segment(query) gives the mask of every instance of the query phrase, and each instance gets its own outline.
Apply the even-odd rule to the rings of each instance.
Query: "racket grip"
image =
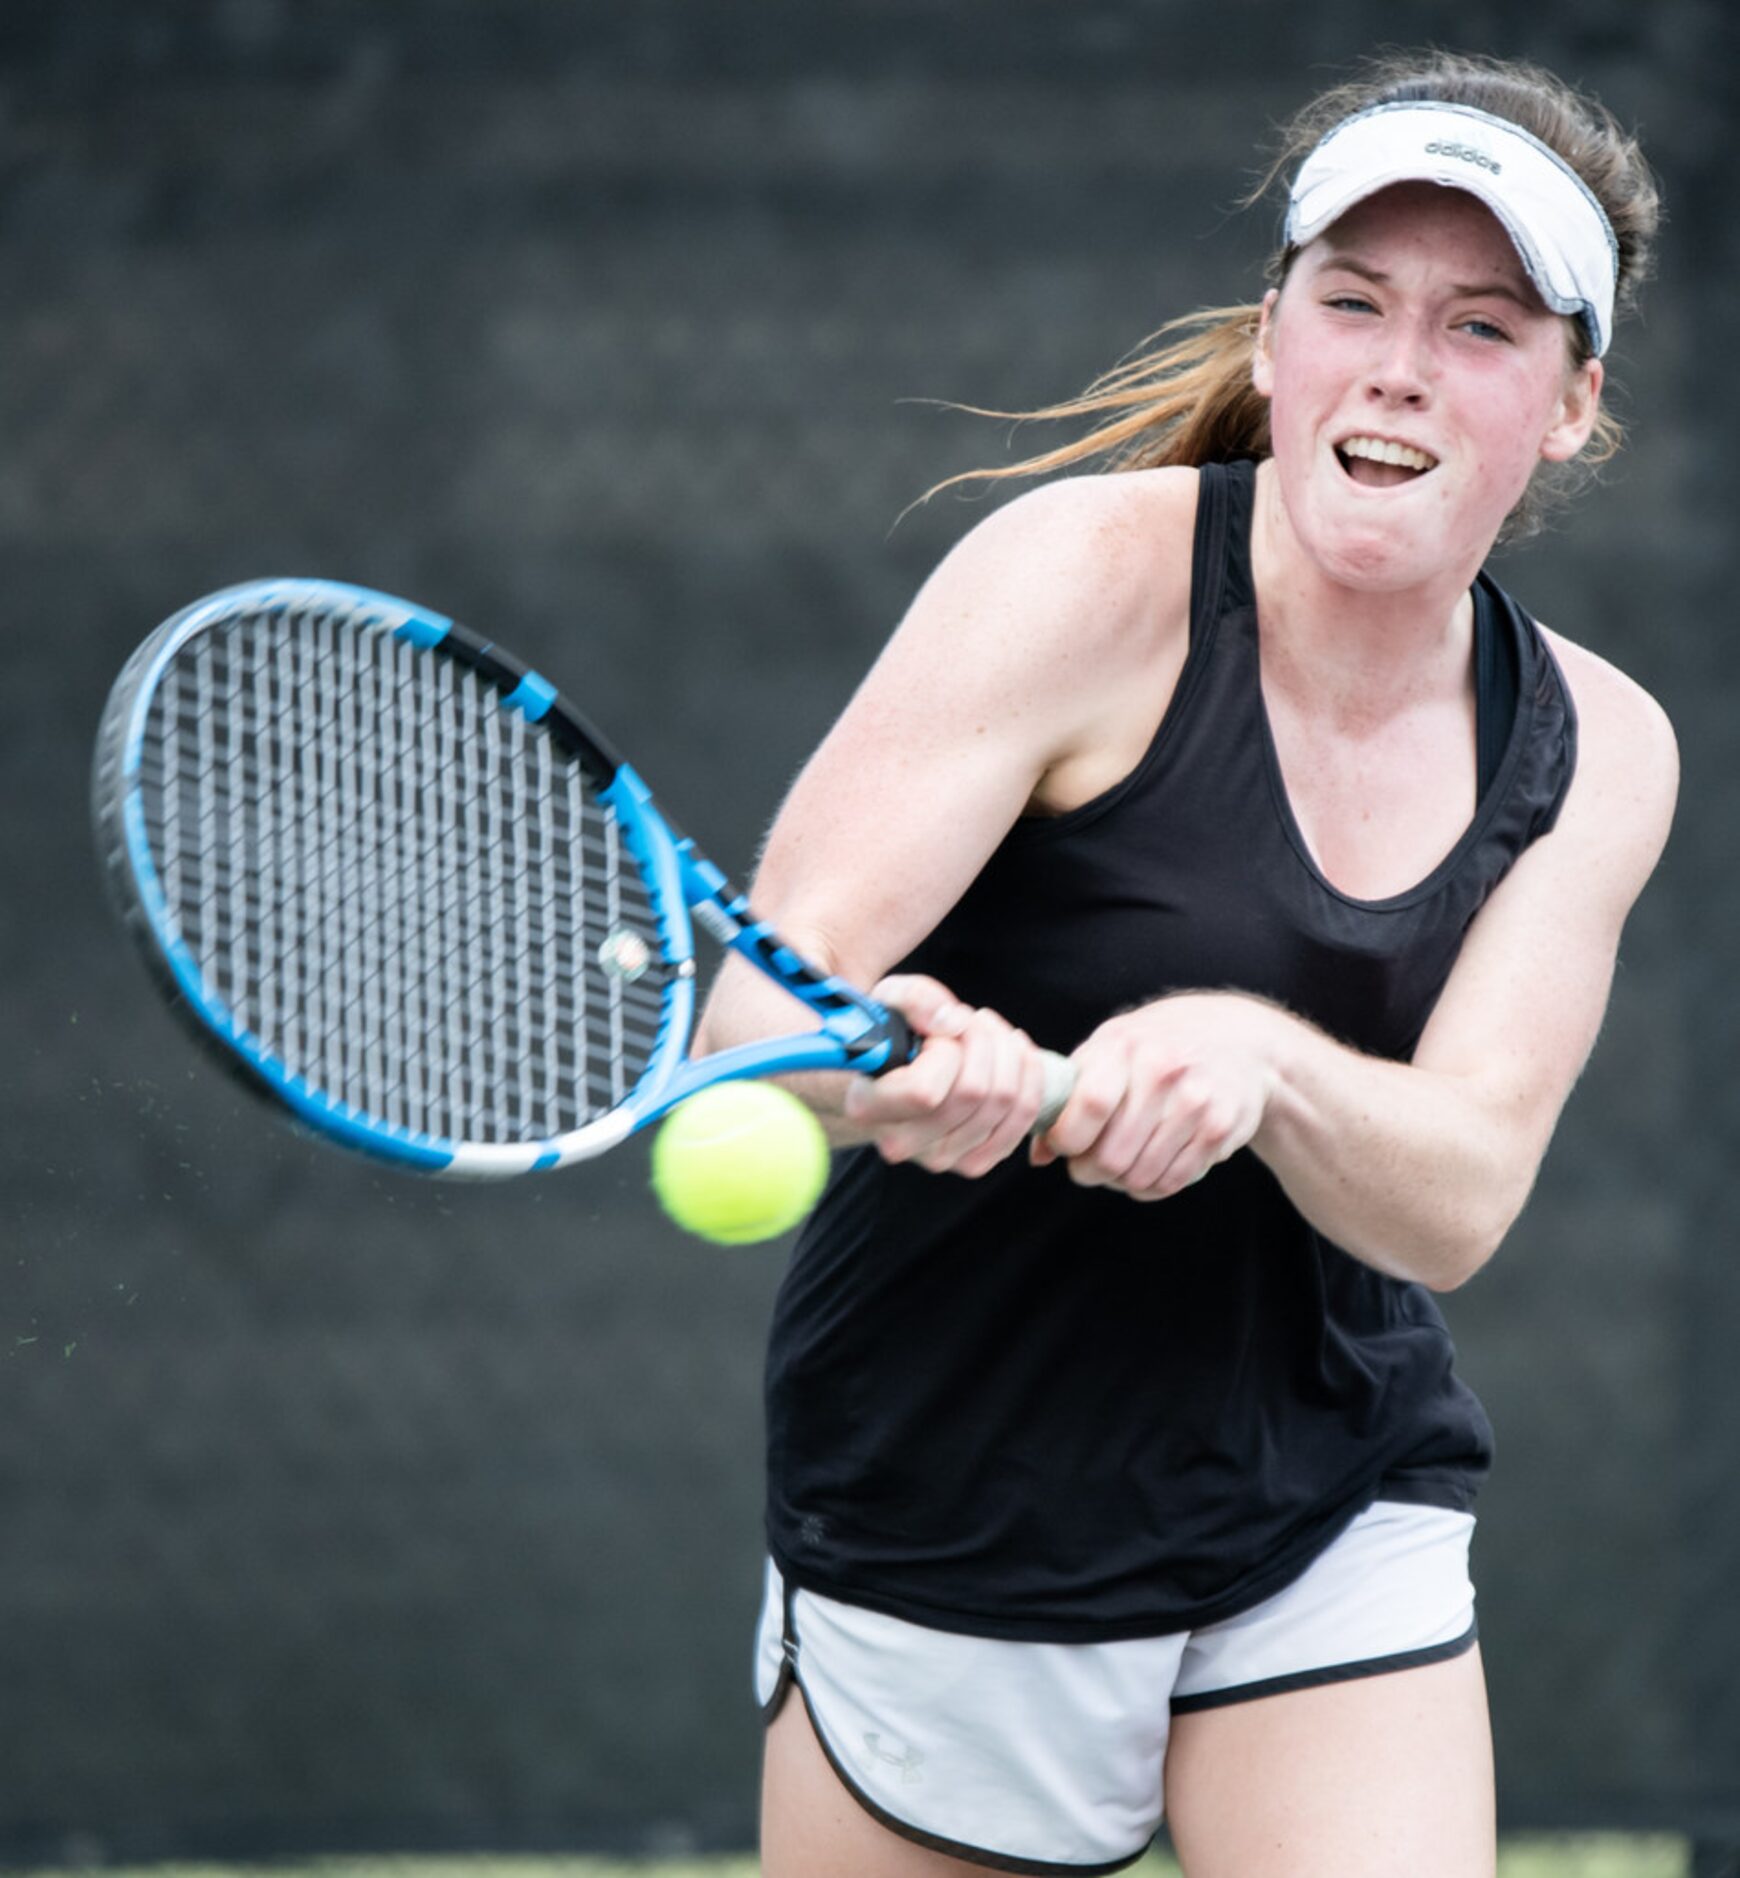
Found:
[[[1044,1085],[1040,1109],[1031,1132],[1034,1136],[1042,1135],[1055,1123],[1073,1092],[1075,1078],[1074,1065],[1066,1058],[1052,1051],[1041,1051]]]
[[[881,1074],[914,1061],[920,1052],[922,1040],[901,1013],[891,1009],[884,1015],[884,1030],[888,1043],[887,1056],[875,1074]]]

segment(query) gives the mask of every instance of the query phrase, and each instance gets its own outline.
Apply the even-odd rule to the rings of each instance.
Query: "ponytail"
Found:
[[[1208,309],[1167,323],[1133,356],[1098,378],[1077,397],[1029,412],[994,411],[972,406],[949,406],[969,413],[1023,423],[1095,419],[1094,428],[1074,441],[1007,466],[964,472],[936,485],[927,496],[964,482],[990,482],[1042,475],[1100,457],[1113,470],[1199,465],[1270,454],[1268,404],[1253,388],[1251,372],[1260,308],[1251,305]]]

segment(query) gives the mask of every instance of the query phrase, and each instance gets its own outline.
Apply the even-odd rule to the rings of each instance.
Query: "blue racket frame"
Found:
[[[93,791],[97,832],[111,888],[164,993],[204,1043],[216,1043],[224,1065],[321,1136],[411,1171],[464,1178],[498,1178],[555,1168],[602,1154],[709,1084],[797,1071],[842,1070],[876,1074],[911,1059],[915,1043],[904,1019],[839,978],[819,972],[782,941],[720,870],[667,822],[647,786],[547,679],[446,617],[371,589],[322,579],[280,579],[245,583],[206,597],[171,618],[141,646],[115,684],[98,741]],[[340,607],[363,629],[383,631],[467,665],[493,683],[501,708],[547,726],[558,745],[584,765],[599,797],[612,809],[647,887],[668,974],[657,1037],[643,1073],[621,1104],[572,1131],[535,1142],[477,1143],[417,1132],[364,1111],[307,1082],[240,1022],[207,981],[171,915],[148,840],[141,775],[149,710],[161,676],[187,641],[239,613]],[[695,925],[741,956],[815,1015],[818,1028],[741,1045],[698,1060],[687,1055],[696,1014]]]

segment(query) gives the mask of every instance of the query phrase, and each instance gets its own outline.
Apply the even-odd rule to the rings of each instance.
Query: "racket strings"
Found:
[[[660,1033],[666,989],[654,909],[614,817],[579,766],[468,667],[332,611],[244,615],[187,642],[158,683],[139,768],[146,827],[170,925],[233,1024],[287,1071],[342,1105],[415,1135],[470,1141],[537,1141],[573,1130],[616,1106],[637,1083]]]

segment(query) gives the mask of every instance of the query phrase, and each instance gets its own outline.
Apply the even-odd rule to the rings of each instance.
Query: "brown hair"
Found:
[[[1011,465],[963,473],[935,486],[929,495],[962,482],[997,481],[1041,475],[1100,457],[1111,470],[1182,466],[1270,455],[1268,404],[1250,383],[1259,307],[1244,305],[1209,309],[1169,322],[1077,397],[1024,413],[959,407],[976,414],[1023,422],[1092,419],[1086,435]],[[1554,150],[1586,183],[1608,215],[1618,246],[1617,313],[1633,309],[1638,287],[1650,271],[1660,210],[1657,186],[1638,145],[1604,106],[1536,65],[1437,50],[1383,53],[1363,61],[1352,78],[1313,99],[1286,125],[1278,155],[1244,206],[1257,202],[1283,173],[1293,172],[1328,130],[1347,117],[1379,104],[1435,100],[1474,107],[1517,124]],[[1621,447],[1623,427],[1603,404],[1591,440],[1573,465],[1542,466],[1505,527],[1509,539],[1536,531],[1547,509]],[[1582,322],[1566,320],[1571,361],[1580,367],[1592,354]],[[1283,248],[1268,263],[1271,284],[1283,283],[1297,251]]]

